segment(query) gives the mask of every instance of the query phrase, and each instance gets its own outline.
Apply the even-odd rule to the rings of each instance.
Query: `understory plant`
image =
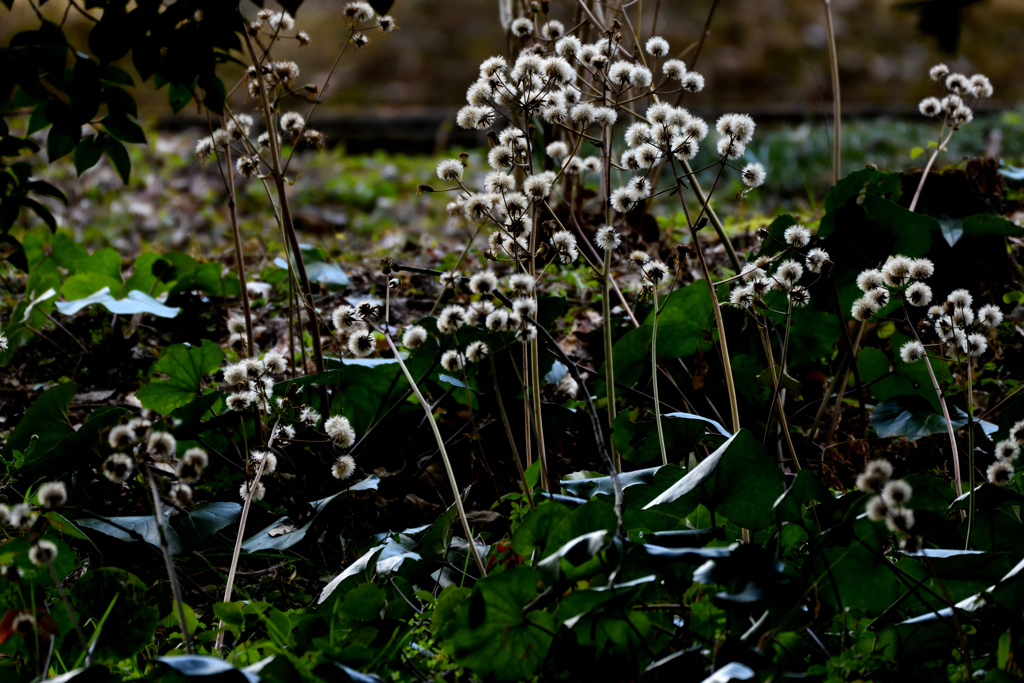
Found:
[[[1024,495],[1016,462],[1024,437],[1017,322],[1024,275],[1010,248],[1024,231],[1006,218],[1018,200],[999,183],[979,183],[990,163],[974,160],[935,173],[937,156],[993,89],[986,79],[932,71],[949,95],[920,109],[944,117],[942,134],[921,175],[867,168],[839,177],[837,133],[834,185],[817,209],[752,220],[743,231],[724,218],[757,199],[785,169],[766,168],[751,115],[712,112],[704,92],[715,87],[696,69],[717,3],[693,47],[663,39],[659,4],[580,1],[564,6],[501,0],[505,41],[480,65],[453,123],[478,135],[481,147],[418,161],[405,193],[445,229],[382,246],[372,263],[302,231],[303,170],[316,165],[327,142],[313,117],[341,59],[398,28],[382,3],[346,2],[342,45],[323,83],[303,84],[298,56],[311,41],[290,4],[239,15],[231,59],[245,68],[193,150],[215,180],[227,253],[215,258],[143,253],[129,265],[56,234],[26,233],[30,277],[18,283],[17,340],[47,324],[68,339],[98,339],[121,364],[119,373],[95,371],[98,355],[82,342],[84,367],[49,358],[66,376],[39,386],[4,441],[0,549],[0,679],[9,680],[469,680],[1002,680],[1020,676]],[[127,378],[115,400],[88,383],[112,374]],[[838,59],[826,1],[838,132]],[[263,246],[249,232],[261,220],[280,236]],[[194,83],[199,100],[213,83]]]

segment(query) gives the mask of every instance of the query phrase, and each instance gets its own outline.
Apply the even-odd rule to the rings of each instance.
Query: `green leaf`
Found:
[[[56,471],[61,471],[72,462],[80,462],[85,453],[99,453],[98,445],[102,440],[101,434],[120,422],[128,414],[126,409],[119,406],[103,406],[94,411],[83,424],[79,425],[76,430],[65,434],[51,448],[43,449],[37,447],[28,454],[21,466],[21,476],[33,477]]]
[[[643,508],[649,517],[666,516],[680,521],[700,504],[726,517],[740,526],[753,529],[765,528],[773,522],[773,505],[784,490],[782,473],[761,444],[749,430],[742,429],[673,485]]]
[[[931,249],[932,233],[940,233],[941,229],[936,219],[922,214],[911,212],[906,208],[888,199],[873,195],[865,195],[862,207],[870,220],[876,222],[881,231],[892,240],[891,253],[914,257],[924,256]]]
[[[549,500],[539,503],[535,509],[529,513],[516,530],[512,539],[512,548],[515,553],[524,557],[529,557],[534,550],[544,552],[552,528],[557,525],[569,514],[570,510],[566,506]]]
[[[201,393],[203,377],[219,369],[223,359],[223,353],[219,346],[209,340],[203,340],[201,347],[189,347],[183,344],[170,345],[161,357],[154,365],[151,372],[161,372],[168,376],[168,380],[154,380],[135,394],[144,406],[162,414],[166,414],[189,403]]]
[[[54,124],[48,133],[46,142],[47,156],[48,161],[51,163],[59,159],[73,151],[81,138],[81,126],[61,124]]]
[[[98,519],[99,518],[88,518],[77,520],[80,526],[126,542],[144,541],[158,548],[162,548],[157,522],[154,516],[121,516]],[[180,538],[171,526],[166,529],[169,549],[172,555],[180,553],[183,548]]]
[[[145,134],[140,126],[126,117],[119,117],[107,116],[99,122],[110,135],[124,142],[140,144],[146,144],[146,139]]]
[[[123,183],[127,186],[130,178],[131,162],[127,150],[124,145],[112,136],[107,136],[105,143],[105,147],[108,158],[114,166]]]
[[[235,602],[218,602],[213,605],[214,615],[232,629],[241,629],[244,625],[245,621],[241,605]]]
[[[183,539],[187,543],[194,543],[212,537],[219,531],[235,523],[241,514],[242,505],[232,502],[210,502],[195,508],[183,519],[177,524],[178,530]]]
[[[346,495],[351,492],[376,489],[380,481],[377,476],[373,475],[342,491],[325,498],[310,503],[314,510],[312,517],[302,527],[296,527],[290,518],[285,516],[256,533],[242,544],[242,549],[249,554],[263,550],[282,551],[295,545],[304,538],[318,516],[331,502],[340,496]]]
[[[601,529],[583,534],[566,542],[553,551],[537,564],[538,575],[547,583],[555,583],[559,581],[579,581],[590,577],[608,567],[613,565],[621,547],[621,541],[615,537],[612,530]]]
[[[21,537],[5,542],[0,548],[0,564],[13,564],[19,567],[23,573],[21,583],[46,588],[53,585],[53,577],[50,571],[45,567],[36,566],[29,557],[29,549],[39,540],[51,541],[57,548],[57,553],[51,564],[53,571],[58,580],[62,580],[75,568],[76,558],[74,553],[65,542],[58,537],[48,534],[38,538]]]
[[[105,286],[92,295],[69,302],[57,302],[56,307],[63,315],[72,315],[89,306],[96,304],[102,305],[110,312],[121,315],[148,314],[165,318],[173,318],[177,316],[181,308],[165,306],[142,292],[136,291],[130,291],[124,299],[115,299],[109,292],[109,286]]]
[[[964,236],[973,237],[988,235],[995,235],[1001,237],[1024,237],[1024,227],[1019,226],[999,216],[988,214],[979,214],[963,219],[962,224]]]
[[[112,663],[134,655],[150,644],[159,620],[159,610],[148,598],[145,584],[136,576],[122,569],[110,567],[89,570],[72,584],[70,599],[79,615],[98,616],[103,614],[115,595],[118,602],[107,618],[97,641],[93,657],[98,660]]]
[[[498,680],[522,680],[533,676],[544,659],[553,639],[550,634],[556,628],[553,616],[545,611],[534,611],[524,615],[523,607],[536,596],[537,579],[533,571],[524,566],[506,572],[494,574],[477,582],[472,595],[457,614],[458,626],[451,638],[456,661],[483,679],[491,675]]]
[[[144,252],[135,261],[132,274],[124,285],[124,291],[138,290],[151,296],[159,296],[165,292],[171,292],[179,281],[188,280],[190,276],[194,274],[198,264],[191,256],[177,252],[169,252],[163,255],[150,252]]]
[[[50,521],[50,526],[59,533],[81,540],[89,540],[87,536],[73,523],[55,511],[48,511],[43,516]]]
[[[911,149],[909,155],[912,160],[917,159],[920,155],[924,153],[924,149],[918,146]]]
[[[661,302],[663,307],[658,317],[658,357],[667,359],[688,357],[699,351],[706,351],[712,347],[716,328],[710,294],[704,282],[694,282],[671,293],[666,301]],[[653,310],[640,327],[626,333],[613,345],[613,352],[616,380],[628,385],[636,382],[644,371],[650,371],[651,341],[654,315]]]
[[[75,431],[69,420],[68,411],[76,393],[76,385],[70,382],[48,389],[30,406],[18,423],[3,449],[2,456],[9,461],[15,450],[25,452],[32,440],[36,440],[34,452],[41,455],[49,450],[60,441]]]
[[[613,495],[614,491],[611,477],[602,477],[585,479],[564,480],[559,483],[571,494],[579,498],[589,499],[597,495]],[[655,475],[661,466],[619,474],[620,484],[623,490],[633,486],[650,484],[653,480]]]
[[[835,537],[836,544],[827,546],[814,559],[814,573],[822,587],[819,595],[826,602],[838,608],[835,597],[837,592],[844,608],[872,615],[880,614],[888,608],[907,591],[889,560],[880,551],[888,541],[889,535],[884,525],[861,518],[855,522],[849,532]],[[904,561],[899,563],[905,571],[915,569],[917,565],[908,566]],[[835,583],[835,589],[828,585],[831,581]]]
[[[927,401],[917,396],[898,396],[877,404],[870,416],[870,424],[876,431],[879,437],[884,438],[903,436],[913,441],[923,437],[947,432],[946,420],[942,414],[935,411]],[[951,418],[954,429],[959,429],[967,424],[967,415],[959,408],[954,406]],[[988,422],[976,420],[986,434],[996,433],[998,426]]]
[[[77,175],[81,176],[84,172],[97,164],[102,156],[105,145],[105,137],[101,134],[86,136],[77,146],[75,150],[74,161]]]
[[[65,281],[62,290],[62,294],[65,299],[72,301],[86,298],[105,290],[108,295],[112,292],[120,293],[122,284],[120,280],[115,280],[106,275],[95,273],[81,273],[70,277]]]
[[[882,351],[874,347],[868,347],[859,351],[857,355],[857,362],[858,368],[862,381],[867,384],[874,382],[888,374],[890,369],[889,360]]]

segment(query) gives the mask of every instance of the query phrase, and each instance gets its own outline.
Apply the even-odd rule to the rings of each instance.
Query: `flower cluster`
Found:
[[[912,495],[912,488],[906,481],[898,479],[892,479],[893,467],[887,460],[877,459],[868,462],[863,472],[857,476],[856,487],[866,493],[874,494],[866,503],[867,518],[873,521],[884,521],[890,530],[909,536],[909,530],[914,526],[914,514],[912,509],[906,507]],[[908,545],[909,540],[904,539]]]
[[[350,304],[344,304],[333,310],[331,318],[337,334],[341,336],[349,352],[357,358],[364,358],[369,356],[376,350],[377,342],[373,332],[372,323],[381,316],[382,308],[378,302],[370,298],[365,298]]]
[[[1009,482],[1015,473],[1014,461],[1019,457],[1021,446],[1024,442],[1024,420],[1020,420],[1011,426],[1008,438],[997,443],[994,450],[995,460],[988,468],[986,474],[989,482],[996,485],[1003,485]]]
[[[869,319],[890,303],[892,297],[903,300],[911,306],[924,307],[930,304],[933,296],[931,288],[922,280],[930,278],[934,272],[934,266],[930,260],[923,258],[912,259],[901,255],[897,255],[890,258],[881,269],[866,269],[857,276],[857,286],[864,294],[853,303],[851,314],[855,320],[864,321]]]
[[[130,419],[128,423],[113,427],[108,434],[108,445],[116,451],[103,462],[102,470],[107,479],[119,485],[132,477],[136,461],[129,453],[139,456],[143,455],[172,464],[176,479],[170,490],[170,497],[179,505],[186,505],[192,502],[192,485],[200,480],[209,463],[208,455],[204,449],[197,447],[188,448],[180,457],[176,457],[178,443],[170,432],[153,430],[151,422],[144,417]]]
[[[224,383],[233,390],[226,400],[227,407],[232,411],[241,412],[255,406],[263,413],[270,413],[276,376],[283,374],[287,368],[287,362],[284,356],[270,351],[262,359],[250,358],[226,365],[222,370]]]
[[[531,238],[537,208],[556,192],[569,196],[588,174],[609,174],[612,169],[631,173],[626,184],[609,191],[608,202],[617,213],[626,213],[655,194],[649,174],[661,165],[691,160],[710,131],[708,123],[685,109],[659,101],[659,96],[683,91],[693,93],[703,90],[704,80],[699,73],[688,71],[682,61],[670,58],[661,63],[662,79],[654,78],[659,59],[670,52],[668,42],[655,35],[644,46],[651,59],[646,60],[623,49],[617,37],[606,37],[586,45],[556,21],[546,22],[537,34],[531,19],[522,17],[510,23],[512,34],[523,42],[519,55],[511,63],[502,56],[489,57],[481,64],[478,78],[466,91],[467,104],[457,113],[456,124],[467,129],[490,130],[500,123],[502,130],[490,132],[492,145],[486,158],[492,170],[484,177],[481,190],[470,190],[463,180],[465,164],[455,159],[442,160],[436,171],[441,180],[458,183],[461,195],[448,204],[449,215],[473,222],[486,222],[497,228],[489,238],[488,258],[525,259],[539,240]],[[754,134],[755,122],[745,114],[726,114],[717,121],[717,152],[723,164],[741,157]],[[538,117],[551,126],[552,134],[542,147],[550,170],[536,171],[532,139],[521,122]],[[602,138],[611,142],[616,124],[622,124],[625,148],[616,159],[608,146],[605,159],[580,154],[584,141]],[[563,265],[576,260],[575,237],[563,228],[554,233],[549,244]],[[767,176],[763,165],[752,162],[740,170],[741,181],[749,188],[760,186]],[[652,101],[641,113],[628,103],[641,99]]]
[[[744,283],[732,290],[729,303],[740,308],[750,309],[754,307],[767,308],[765,297],[772,291],[783,292],[793,307],[803,307],[810,302],[810,294],[806,284],[799,284],[806,274],[820,275],[827,264],[831,263],[829,255],[825,250],[817,247],[808,249],[813,237],[809,229],[801,225],[794,225],[785,229],[783,236],[786,246],[785,250],[774,257],[762,256],[747,266],[740,275]]]
[[[928,309],[927,318],[932,324],[932,328],[942,345],[958,355],[962,353],[967,358],[979,357],[987,351],[989,343],[988,331],[997,327],[1003,322],[1003,314],[997,306],[989,304],[980,307],[976,312],[972,309],[973,297],[966,289],[957,289],[950,293],[946,301],[941,304],[932,306]],[[917,341],[906,343],[901,349],[901,356],[905,362],[913,362],[925,356],[925,346]]]
[[[67,487],[63,481],[53,481],[41,485],[36,494],[37,508],[26,502],[9,507],[0,503],[0,523],[13,530],[26,532],[31,530],[39,518],[39,510],[59,508],[67,502]]]
[[[973,109],[980,100],[992,97],[993,88],[989,79],[980,73],[969,77],[958,73],[954,73],[944,64],[938,64],[930,69],[929,74],[932,80],[943,84],[948,94],[941,99],[934,97],[928,97],[919,102],[919,110],[924,116],[931,117],[943,116],[943,124],[956,128],[973,120]]]

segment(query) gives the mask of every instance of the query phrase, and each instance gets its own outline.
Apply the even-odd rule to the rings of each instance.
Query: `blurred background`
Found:
[[[991,77],[996,94],[990,109],[1020,101],[1024,95],[1023,1],[1019,0],[928,0],[910,3],[893,0],[833,0],[832,6],[839,57],[844,113],[855,114],[911,112],[918,100],[936,90],[925,76],[928,68],[940,60],[967,74],[982,72]],[[499,21],[498,0],[462,0],[456,3],[433,0],[396,0],[390,11],[401,30],[389,36],[370,34],[371,44],[358,55],[345,54],[325,98],[332,114],[359,117],[405,113],[449,114],[462,104],[466,87],[475,79],[480,61],[493,54],[505,52],[508,44]],[[763,115],[796,116],[828,111],[831,96],[824,8],[822,0],[720,0],[697,69],[708,79],[705,91],[687,103],[696,111],[746,110]],[[323,83],[346,31],[341,16],[343,0],[305,0],[296,15],[296,27],[309,33],[312,45],[278,56],[298,61],[304,83]],[[668,39],[675,54],[694,47],[713,0],[666,0],[660,3],[657,33]],[[0,6],[0,44],[6,44],[15,32],[39,25],[28,2],[16,2],[10,12]],[[146,115],[167,116],[166,97],[149,83],[141,86],[137,96]],[[553,0],[550,16],[572,26],[578,4],[569,0]],[[76,12],[69,13],[72,39],[84,48],[87,24]],[[48,3],[39,8],[46,17],[59,22],[66,4]],[[650,37],[653,0],[645,0],[642,38]],[[919,30],[923,9],[926,22],[941,27],[939,39]],[[226,83],[241,73],[229,67],[223,69]],[[243,12],[250,19],[258,8],[244,1]],[[941,49],[940,42],[957,47],[951,55]],[[183,116],[196,116],[194,107],[181,112]],[[959,41],[949,34],[958,23]]]
[[[437,158],[469,149],[477,176],[486,168],[484,136],[455,127],[454,117],[484,58],[513,48],[501,26],[498,0],[395,0],[390,10],[401,30],[386,36],[371,31],[367,48],[343,56],[314,117],[314,126],[327,135],[328,149],[300,152],[303,181],[295,185],[300,230],[330,246],[333,256],[351,258],[413,243],[427,232],[450,231],[453,242],[437,252],[448,253],[466,237],[445,219],[443,196],[416,196],[417,184],[432,181]],[[870,165],[893,172],[925,163],[924,149],[939,131],[936,122],[918,115],[917,104],[924,96],[944,94],[926,73],[938,61],[966,74],[985,73],[993,81],[995,97],[983,102],[975,121],[958,132],[939,161],[941,166],[977,156],[1000,157],[1003,177],[1019,198],[1024,193],[1024,0],[832,0],[841,78],[843,116],[842,174]],[[781,210],[813,222],[832,183],[831,87],[823,0],[717,0],[715,15],[695,69],[707,77],[705,91],[685,98],[685,107],[711,121],[725,111],[747,112],[755,116],[759,129],[744,158],[765,163],[770,179],[758,192],[743,196],[738,180],[722,190],[717,209],[733,235],[757,228]],[[193,157],[195,139],[209,133],[207,117],[192,104],[175,115],[152,80],[135,88],[150,145],[131,146],[133,182],[125,188],[106,160],[79,178],[69,162],[48,168],[40,155],[35,170],[71,195],[73,211],[54,206],[59,222],[99,245],[110,245],[129,256],[153,241],[206,254],[208,243],[227,247],[232,242],[222,210],[223,183],[215,164],[200,165]],[[348,32],[342,17],[344,0],[306,0],[296,13],[296,29],[308,32],[312,44],[300,49],[295,40],[283,43],[274,58],[298,62],[301,82],[322,85]],[[638,0],[645,9],[641,40],[651,36],[651,11],[659,6],[657,31],[689,65],[713,0]],[[240,206],[244,228],[272,245],[278,228],[264,209],[263,187],[253,182],[243,191]],[[15,0],[12,11],[0,4],[0,46],[21,30],[38,28],[39,20],[28,0]],[[79,50],[86,47],[89,24],[73,10],[67,17],[69,38]],[[552,0],[549,15],[572,28],[577,8],[575,0]],[[38,9],[47,18],[60,23],[68,3],[50,1]],[[219,72],[230,90],[243,73],[240,66],[226,63]],[[241,87],[231,100],[236,111],[257,113]],[[694,161],[697,168],[714,164],[710,145]],[[251,20],[258,7],[245,1],[241,10]],[[285,105],[305,114],[310,104]],[[132,72],[130,57],[118,64]],[[1024,225],[1024,210],[1012,218]]]

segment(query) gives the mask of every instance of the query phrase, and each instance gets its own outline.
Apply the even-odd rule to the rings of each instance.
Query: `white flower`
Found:
[[[508,312],[503,309],[498,309],[486,315],[485,325],[488,330],[495,332],[504,330],[507,326],[509,317]]]
[[[261,462],[265,461],[263,472],[266,474],[270,474],[276,471],[277,463],[277,457],[274,453],[267,451],[260,451],[258,450],[251,453],[251,459],[254,468],[258,468]]]
[[[48,540],[40,540],[30,547],[28,555],[30,560],[34,565],[39,566],[47,565],[53,561],[56,557],[58,552],[57,546],[52,542]]]
[[[901,287],[907,284],[909,278],[912,265],[912,260],[904,256],[897,255],[892,257],[882,268],[882,273],[885,283],[892,287]]]
[[[663,57],[668,54],[670,48],[668,42],[663,38],[655,36],[649,39],[646,43],[645,48],[648,53],[649,54],[655,57]]]
[[[809,271],[813,273],[820,273],[823,265],[829,261],[829,255],[825,250],[818,248],[814,248],[809,251],[805,259],[805,263]]]
[[[766,172],[764,166],[759,163],[749,163],[742,169],[741,174],[743,184],[749,187],[753,188],[761,186],[764,182],[766,178]]]
[[[67,488],[63,481],[54,481],[45,484],[40,487],[37,495],[40,506],[47,508],[54,508],[59,507],[65,503],[67,499]]]
[[[418,325],[413,325],[405,330],[402,337],[402,343],[404,347],[411,350],[419,347],[427,338],[427,333],[425,329]]]
[[[533,23],[531,20],[524,17],[519,17],[513,21],[510,28],[513,35],[520,38],[525,38],[533,34]]]
[[[131,476],[133,468],[133,460],[127,455],[118,453],[110,456],[104,462],[102,468],[103,474],[113,483],[121,483]]]
[[[356,465],[354,458],[348,455],[345,455],[336,460],[332,467],[332,475],[337,479],[342,480],[346,480],[354,473]]]
[[[803,276],[803,268],[796,260],[788,259],[781,262],[775,273],[775,278],[788,287],[793,285]]]
[[[719,155],[729,160],[738,158],[744,154],[745,150],[745,146],[740,140],[732,137],[724,136],[719,138],[716,149]]]
[[[469,284],[470,289],[473,293],[482,294],[486,294],[491,292],[497,288],[498,284],[498,279],[492,270],[485,270],[474,274],[470,279]]]
[[[528,274],[522,273],[518,273],[509,276],[507,284],[510,289],[521,295],[527,294],[533,290],[534,284],[534,278]]]
[[[966,308],[970,307],[974,299],[966,289],[957,289],[950,293],[947,299],[955,308]]]
[[[279,124],[282,132],[291,137],[297,136],[304,127],[305,123],[304,118],[296,112],[288,112],[283,114],[280,118]]]
[[[913,363],[918,361],[926,355],[926,351],[923,345],[918,341],[910,341],[902,346],[900,350],[901,359],[906,363]]]
[[[881,271],[876,269],[869,269],[861,272],[858,276],[856,281],[858,286],[862,291],[867,292],[880,287],[883,285],[884,279]]]
[[[358,358],[363,358],[372,354],[376,347],[376,341],[371,330],[365,329],[353,333],[349,338],[348,343],[348,348],[351,353]]]
[[[342,449],[346,449],[350,447],[354,444],[356,436],[354,430],[346,417],[342,416],[333,416],[324,423],[324,429],[336,446]]]
[[[112,428],[108,437],[108,442],[111,447],[117,450],[123,450],[136,441],[137,437],[134,430],[129,425],[119,425]]]
[[[909,273],[911,278],[919,280],[931,277],[934,272],[934,265],[928,258],[917,258],[910,261]]]
[[[551,244],[563,264],[567,264],[575,261],[578,256],[577,243],[576,237],[572,234],[565,230],[560,230],[552,235]]]
[[[299,421],[308,425],[311,427],[315,428],[321,419],[321,415],[315,410],[309,407],[304,407],[301,411],[299,417]]]
[[[1013,465],[1007,460],[997,460],[991,464],[987,470],[986,475],[989,483],[996,485],[1003,485],[1009,482],[1013,477],[1015,473]]]
[[[687,72],[684,61],[672,59],[674,60],[668,60],[663,64],[662,68],[664,75],[668,78],[681,81]]]
[[[967,336],[962,345],[962,349],[971,357],[977,357],[982,355],[987,349],[987,340],[982,334],[974,333]]]
[[[794,225],[785,229],[784,234],[785,241],[788,245],[798,247],[804,247],[808,245],[810,241],[811,235],[810,231],[805,227],[801,225]]]
[[[1017,458],[1020,453],[1020,447],[1014,440],[1008,439],[995,444],[995,457],[1000,460],[1012,460]]]
[[[932,296],[932,290],[928,285],[922,282],[915,282],[906,289],[905,295],[907,302],[914,306],[921,307],[927,306],[931,302]]]
[[[465,322],[465,309],[461,306],[453,304],[445,307],[437,318],[437,323],[438,331],[444,334],[452,334],[462,327]]]
[[[266,486],[261,482],[257,483],[254,487],[250,487],[246,482],[242,482],[239,489],[239,495],[244,501],[252,490],[252,500],[258,501],[264,498],[266,491]]]
[[[523,190],[525,194],[535,199],[544,199],[550,194],[552,186],[552,182],[550,178],[543,174],[528,176],[523,183]]]
[[[456,181],[460,179],[464,168],[460,160],[456,159],[445,159],[440,162],[437,167],[437,174],[439,179],[449,181]]]
[[[560,159],[566,157],[569,153],[569,149],[566,143],[561,141],[555,141],[546,146],[545,151],[548,156],[554,159]]]
[[[465,354],[467,360],[471,363],[475,363],[479,362],[485,358],[489,352],[489,349],[486,343],[482,341],[474,341],[467,346]]]
[[[597,230],[594,239],[595,244],[600,250],[609,251],[616,249],[621,243],[621,237],[613,226],[605,226]]]
[[[442,354],[440,363],[443,369],[448,372],[456,372],[464,367],[465,358],[458,350],[448,350]]]
[[[215,145],[212,137],[206,137],[197,141],[195,149],[195,155],[197,159],[204,160],[208,159],[214,151]]]
[[[978,322],[984,326],[990,328],[994,328],[1001,324],[1003,320],[1003,315],[1000,309],[996,305],[988,304],[980,308],[978,312]]]
[[[920,113],[927,117],[936,117],[942,110],[942,105],[939,99],[935,97],[925,97],[918,105]]]
[[[165,458],[174,455],[176,448],[176,442],[173,436],[167,432],[152,432],[147,443],[147,448],[152,456]]]
[[[912,495],[912,488],[908,483],[903,480],[892,480],[886,483],[882,491],[882,497],[888,507],[893,508],[903,507],[910,499]]]

